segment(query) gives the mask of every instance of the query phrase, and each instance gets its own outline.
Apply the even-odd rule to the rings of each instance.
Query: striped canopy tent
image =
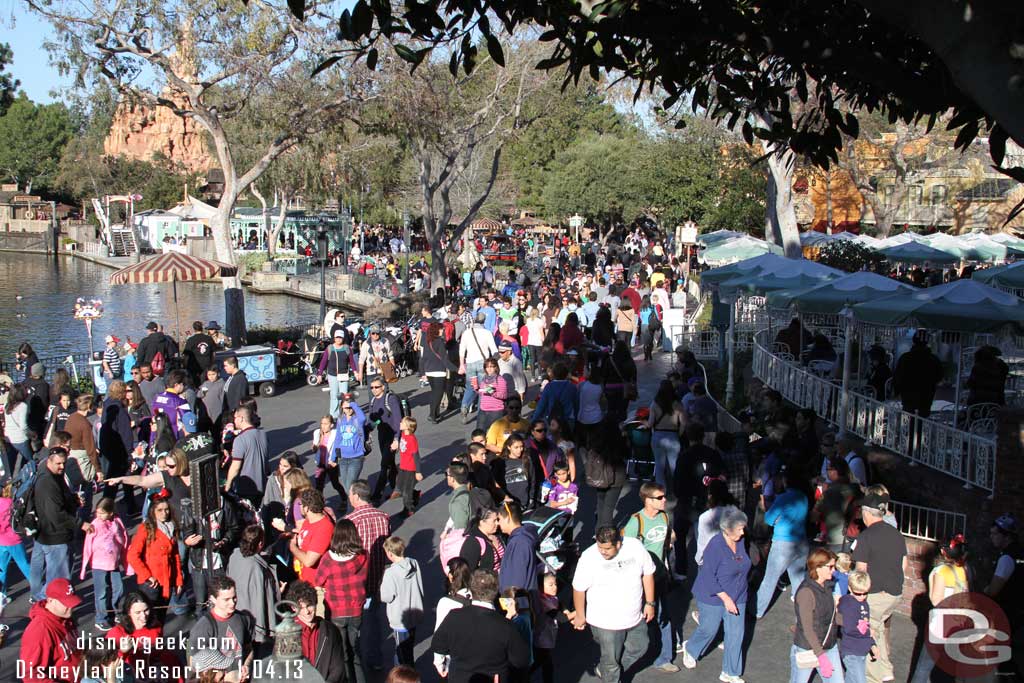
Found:
[[[472,231],[480,231],[489,233],[498,232],[504,232],[506,226],[500,222],[496,220],[488,218],[478,218],[471,222],[470,227]]]
[[[236,275],[239,269],[235,266],[176,252],[167,252],[115,271],[110,277],[110,284],[137,284],[172,283],[175,308],[176,325],[180,335],[180,324],[178,320],[178,311],[177,282],[203,281],[219,277],[228,277]]]

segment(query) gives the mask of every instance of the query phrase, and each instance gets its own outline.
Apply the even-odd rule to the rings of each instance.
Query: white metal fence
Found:
[[[891,501],[890,505],[897,522],[897,529],[905,536],[928,541],[945,542],[955,534],[966,532],[966,515],[960,513],[895,501]]]
[[[698,360],[709,360],[718,358],[720,349],[719,332],[716,328],[708,328],[700,329],[695,324],[677,325],[669,326],[668,332],[671,336],[673,349],[681,345],[690,349]]]
[[[963,481],[966,489],[975,486],[988,490],[993,490],[996,473],[996,441],[994,437],[971,433],[934,420],[928,419],[903,411],[898,403],[880,401],[852,391],[848,395],[845,428],[869,442],[905,457],[912,463],[924,465]],[[756,338],[753,359],[754,374],[789,401],[801,407],[811,408],[829,423],[837,424],[841,402],[841,386],[809,372],[794,361],[787,361],[770,352],[764,345],[766,334],[762,333]]]

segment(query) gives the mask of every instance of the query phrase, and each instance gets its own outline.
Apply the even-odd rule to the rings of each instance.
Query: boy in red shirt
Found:
[[[405,516],[411,516],[415,510],[414,491],[416,482],[422,481],[423,476],[420,470],[420,457],[418,441],[414,434],[417,428],[417,421],[411,416],[403,417],[400,423],[401,436],[399,442],[399,464],[396,482],[396,489],[402,494]]]

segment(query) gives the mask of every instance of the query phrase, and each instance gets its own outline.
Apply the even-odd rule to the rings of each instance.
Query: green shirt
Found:
[[[648,517],[642,510],[630,516],[623,530],[623,537],[629,537],[636,538],[642,542],[646,550],[663,566],[667,553],[666,545],[670,539],[671,531],[667,514],[663,512],[657,512],[654,518]]]

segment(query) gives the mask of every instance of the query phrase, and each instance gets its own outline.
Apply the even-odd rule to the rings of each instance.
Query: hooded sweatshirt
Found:
[[[411,558],[400,558],[385,570],[380,590],[380,599],[385,604],[390,627],[397,631],[408,631],[414,629],[423,618],[423,591],[422,578],[417,561]]]
[[[30,623],[25,627],[18,659],[25,665],[25,675],[21,680],[25,683],[61,681],[75,681],[77,677],[75,669],[81,660],[81,655],[75,648],[77,633],[73,621],[56,616],[45,607],[47,601],[41,601],[32,606],[29,613]]]
[[[535,554],[539,541],[536,529],[532,526],[520,526],[510,534],[506,547],[499,574],[499,589],[503,591],[511,586],[529,590],[534,590],[537,585],[537,577],[538,561]]]

